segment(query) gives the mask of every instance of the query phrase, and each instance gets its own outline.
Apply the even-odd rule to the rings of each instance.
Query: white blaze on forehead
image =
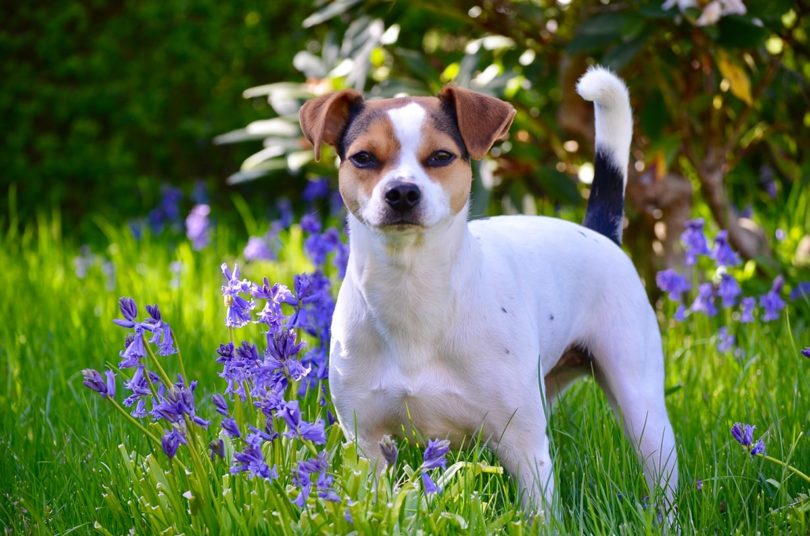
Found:
[[[412,102],[402,107],[392,109],[387,112],[389,116],[397,138],[400,144],[400,158],[406,158],[417,153],[420,144],[422,127],[426,114],[425,108],[416,103]]]

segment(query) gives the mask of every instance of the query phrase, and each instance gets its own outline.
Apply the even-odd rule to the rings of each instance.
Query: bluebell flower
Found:
[[[789,296],[792,301],[798,300],[802,298],[810,299],[810,281],[804,281],[797,284],[792,290]]]
[[[740,323],[751,323],[755,321],[754,314],[753,314],[756,307],[756,299],[752,297],[744,297],[741,302],[741,308]]]
[[[423,455],[423,463],[422,467],[427,470],[433,469],[438,467],[445,468],[446,466],[446,461],[445,457],[449,450],[450,445],[449,440],[436,440],[430,439]]]
[[[288,228],[294,220],[294,216],[292,208],[292,204],[288,198],[282,198],[277,201],[276,206],[279,212],[280,216],[278,220],[280,227],[284,229]]]
[[[248,427],[251,433],[247,435],[246,442],[249,444],[256,447],[260,447],[264,442],[272,442],[278,437],[278,433],[273,428],[273,422],[271,418],[268,418],[263,430],[257,428],[251,425]]]
[[[800,353],[803,357],[808,358],[810,359],[810,347],[804,347],[800,352]]]
[[[422,472],[421,477],[422,479],[424,492],[428,495],[440,492],[441,490],[435,482],[431,478],[427,472]]]
[[[721,299],[724,307],[728,308],[733,307],[736,303],[737,298],[741,293],[741,289],[738,283],[734,277],[726,273],[723,273],[717,290],[717,294]]]
[[[116,389],[115,374],[109,370],[105,371],[106,381],[99,372],[93,369],[82,369],[83,381],[83,385],[88,388],[98,393],[103,398],[113,398],[116,393]]]
[[[333,262],[338,271],[338,277],[341,279],[345,278],[349,257],[350,249],[348,245],[341,242],[336,248],[336,250]]]
[[[126,398],[123,402],[125,407],[129,407],[141,400],[149,395],[151,391],[149,385],[150,380],[153,385],[159,385],[160,381],[157,376],[147,372],[143,366],[139,366],[130,380],[124,383],[125,388],[131,392],[131,395]],[[147,373],[152,375],[147,377]]]
[[[304,242],[304,250],[309,257],[316,266],[322,267],[326,261],[327,255],[335,250],[341,242],[338,230],[331,228],[322,234],[313,234],[306,238]]]
[[[237,424],[233,418],[228,417],[222,420],[221,427],[228,435],[232,437],[237,438],[241,437],[241,433]]]
[[[275,254],[264,237],[251,236],[243,251],[244,258],[248,261],[270,261],[275,259]]]
[[[119,308],[123,317],[123,320],[119,319],[114,319],[113,322],[120,326],[127,328],[131,328],[135,326],[138,312],[136,304],[132,298],[126,297],[121,297],[119,300]]]
[[[202,418],[197,415],[195,405],[193,393],[197,385],[197,381],[192,381],[187,388],[183,377],[178,374],[178,382],[167,389],[162,384],[159,389],[157,400],[151,413],[155,419],[164,419],[172,423],[179,423],[183,421],[186,415],[194,423],[203,428],[207,428],[210,422]]]
[[[673,317],[675,321],[681,322],[685,320],[686,316],[687,310],[684,304],[679,304],[679,305]]]
[[[318,179],[308,181],[306,186],[302,194],[303,198],[306,202],[311,203],[319,199],[327,197],[330,191],[329,182],[327,178],[323,177],[316,178]]]
[[[743,446],[751,446],[753,442],[753,437],[755,426],[737,422],[731,427],[731,434],[738,443]]]
[[[681,236],[681,240],[684,244],[686,250],[685,265],[694,265],[697,261],[698,256],[703,255],[708,255],[710,252],[703,230],[704,226],[704,222],[702,218],[686,221],[686,228]]]
[[[268,332],[266,336],[268,345],[266,355],[270,356],[282,363],[296,355],[304,345],[304,342],[296,343],[297,336],[295,330],[290,329],[274,333]]]
[[[196,180],[193,187],[192,191],[191,196],[192,201],[196,204],[209,204],[209,199],[208,190],[205,181],[201,180]]]
[[[670,299],[674,301],[680,301],[682,294],[689,291],[691,286],[687,279],[672,268],[660,271],[656,275],[656,284],[660,290],[667,293]]]
[[[122,369],[142,366],[141,359],[146,356],[146,349],[144,339],[145,326],[139,322],[134,328],[134,334],[127,337],[125,341],[125,348],[118,355],[123,358],[117,366]]]
[[[212,396],[212,400],[214,404],[216,412],[224,416],[228,416],[229,412],[227,402],[222,394],[217,393]]]
[[[774,279],[771,289],[765,294],[760,297],[759,302],[764,312],[762,319],[767,322],[778,319],[781,311],[785,308],[786,304],[781,298],[780,295],[781,290],[784,283],[784,278],[780,275]]]
[[[187,444],[187,440],[184,435],[179,429],[173,427],[162,436],[161,444],[164,452],[170,459],[175,456],[180,444]]]
[[[267,464],[263,455],[261,448],[248,444],[243,452],[238,451],[234,453],[234,463],[231,470],[232,475],[241,472],[249,472],[249,478],[259,477],[268,480],[273,480],[277,478],[278,474],[275,465],[271,469]]]
[[[382,454],[388,466],[395,466],[398,456],[398,448],[396,443],[391,436],[386,434],[380,441],[379,444]]]
[[[181,189],[166,185],[162,187],[162,197],[158,205],[148,214],[147,218],[154,234],[159,234],[167,224],[176,225],[180,222],[180,211],[179,204],[183,196]]]
[[[718,329],[717,339],[718,337],[717,347],[718,351],[722,353],[726,353],[734,348],[735,340],[735,336],[729,333],[727,328],[725,326]]]
[[[188,238],[192,243],[193,249],[198,250],[204,249],[210,243],[210,223],[209,219],[210,211],[210,206],[206,204],[199,204],[194,206],[186,219],[186,233]]]
[[[301,219],[299,223],[300,226],[303,231],[308,234],[312,234],[319,233],[321,229],[321,224],[318,218],[317,218],[312,214],[305,214]]]
[[[166,356],[176,354],[177,350],[174,344],[174,339],[172,331],[168,323],[163,321],[161,314],[157,305],[147,305],[146,309],[151,318],[145,322],[149,327],[153,334],[149,342],[158,346],[158,353],[162,356]]]
[[[319,491],[319,496],[324,499],[335,502],[339,502],[339,498],[331,489],[333,479],[327,474],[328,466],[328,462],[326,458],[326,451],[321,451],[317,457],[299,462],[297,468],[293,474],[293,484],[300,489],[300,493],[292,502],[303,509],[311,492],[312,484],[311,479],[312,475],[318,474],[317,482],[316,484]]]
[[[733,251],[728,242],[728,234],[726,230],[723,230],[718,232],[715,238],[715,246],[712,255],[719,267],[720,266],[735,266],[739,264],[740,260],[736,253]]]
[[[696,312],[702,312],[709,316],[715,316],[717,313],[717,309],[714,303],[714,290],[711,283],[703,283],[699,285],[698,294],[691,306],[691,311]]]
[[[757,455],[764,454],[765,452],[765,446],[764,441],[761,439],[756,442],[756,443],[753,447],[750,452],[751,456],[755,456]]]
[[[209,456],[212,461],[217,457],[224,460],[225,454],[225,447],[223,439],[215,439],[210,442],[208,447],[209,451]]]
[[[239,279],[240,274],[238,265],[235,265],[232,273],[229,269],[227,263],[221,264],[221,270],[226,281],[221,290],[227,308],[225,324],[228,327],[240,328],[248,324],[251,320],[251,312],[255,307],[255,303],[252,299],[248,300],[239,295],[243,293],[250,293],[252,289],[252,285],[248,281]]]

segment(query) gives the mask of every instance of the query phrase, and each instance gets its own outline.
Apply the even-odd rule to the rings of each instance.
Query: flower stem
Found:
[[[148,354],[154,363],[157,369],[165,383],[166,387],[170,389],[173,383],[166,372],[163,368],[152,349],[150,345],[144,335],[144,344]]]
[[[790,465],[785,462],[764,454],[759,455],[765,459],[772,462],[777,464],[792,472],[806,481],[810,484],[810,476],[809,476],[796,468]]]
[[[181,351],[179,345],[175,338],[175,347],[177,351],[179,365],[181,373],[184,379],[187,379],[187,377],[185,369]]]
[[[111,397],[107,397],[114,407],[143,432],[148,437],[154,441],[157,445],[161,445],[160,439],[155,436],[131,415],[112,398]]]

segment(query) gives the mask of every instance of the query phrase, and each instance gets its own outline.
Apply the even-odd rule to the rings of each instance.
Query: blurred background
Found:
[[[558,215],[581,219],[593,174],[593,119],[591,107],[574,93],[575,81],[591,63],[607,64],[628,82],[634,110],[635,130],[627,195],[626,245],[646,276],[680,258],[678,240],[688,218],[699,216],[716,229],[727,229],[730,242],[745,259],[757,258],[762,269],[781,265],[795,278],[810,262],[807,185],[810,174],[810,4],[783,0],[549,1],[387,1],[215,2],[210,0],[115,2],[93,0],[5,5],[0,34],[0,116],[4,128],[0,154],[1,226],[22,228],[40,213],[60,213],[64,234],[81,244],[99,239],[98,220],[130,225],[134,233],[183,232],[192,206],[206,204],[216,225],[239,226],[245,210],[268,222],[289,209],[300,213],[318,188],[335,184],[334,152],[316,164],[297,127],[297,109],[306,98],[351,86],[374,96],[435,94],[447,83],[460,84],[506,99],[519,110],[509,138],[474,168],[473,215],[522,212]]]

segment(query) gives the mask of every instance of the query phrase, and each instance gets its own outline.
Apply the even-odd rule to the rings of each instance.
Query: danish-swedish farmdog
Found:
[[[526,507],[539,509],[552,503],[553,483],[544,397],[550,402],[576,377],[592,372],[618,414],[642,462],[648,486],[663,488],[669,503],[678,481],[674,438],[664,401],[664,371],[660,335],[656,319],[633,264],[620,248],[623,198],[632,125],[628,93],[622,81],[605,69],[590,69],[577,84],[580,95],[595,104],[596,138],[595,177],[584,226],[548,217],[507,216],[467,222],[472,170],[469,160],[483,158],[494,142],[505,138],[516,111],[504,101],[458,87],[446,87],[439,96],[366,100],[356,91],[345,90],[310,100],[300,110],[300,125],[319,159],[322,143],[334,145],[340,159],[339,188],[349,212],[350,257],[333,318],[329,376],[332,396],[343,429],[373,461],[383,464],[378,443],[384,434],[445,438],[456,444],[481,432],[506,469],[517,479]]]

